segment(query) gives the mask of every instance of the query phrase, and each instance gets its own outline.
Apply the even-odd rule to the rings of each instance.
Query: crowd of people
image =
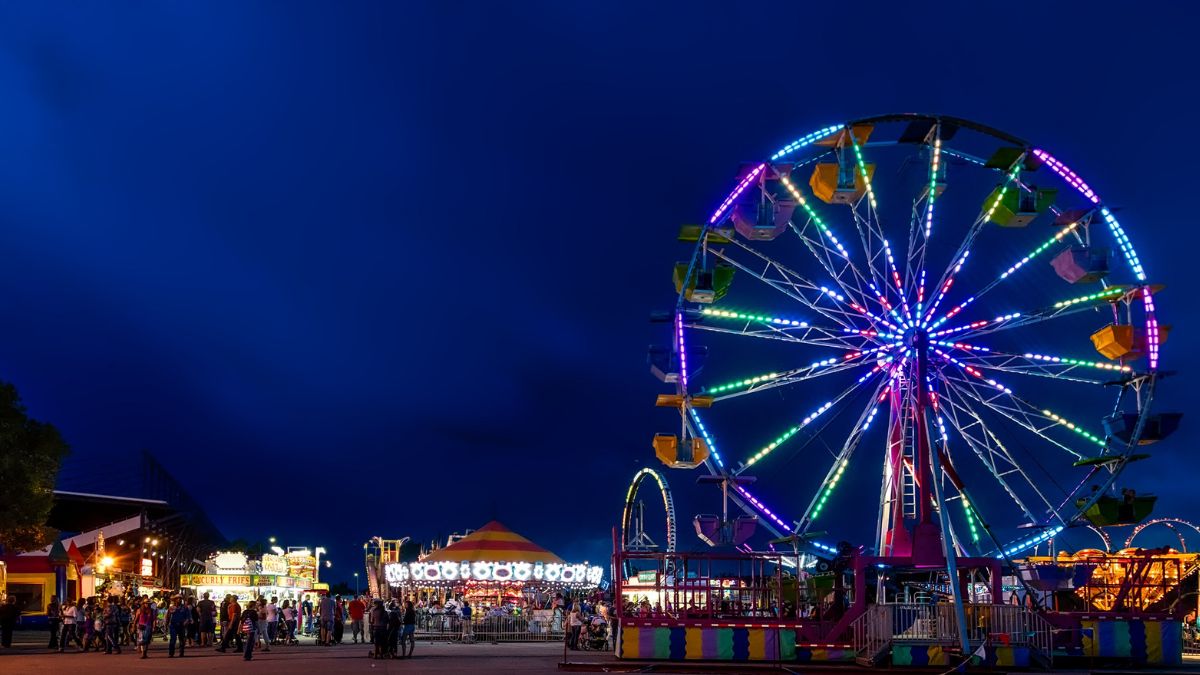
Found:
[[[130,648],[143,659],[151,657],[155,636],[166,643],[167,658],[184,657],[188,651],[206,647],[226,654],[231,647],[249,661],[256,650],[271,651],[272,646],[298,644],[301,636],[312,636],[317,645],[343,645],[348,624],[351,644],[370,644],[369,656],[374,659],[412,658],[418,624],[426,631],[450,625],[461,642],[474,642],[473,626],[488,624],[491,619],[528,618],[534,606],[515,602],[474,606],[465,598],[388,600],[358,596],[347,600],[335,595],[307,596],[300,600],[261,597],[245,601],[229,594],[218,602],[205,593],[199,596],[160,593],[152,595],[108,595],[61,602],[53,595],[45,609],[49,633],[48,649],[60,652],[70,650],[119,654]],[[557,593],[549,603],[551,618],[545,632],[563,634],[569,649],[599,649],[611,645],[609,606],[594,599],[570,600]],[[13,627],[21,613],[12,596],[0,606],[0,646],[10,647]]]

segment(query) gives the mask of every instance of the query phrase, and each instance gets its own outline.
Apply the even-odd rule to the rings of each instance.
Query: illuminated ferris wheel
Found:
[[[749,516],[695,523],[703,539],[744,544],[755,527],[833,552],[817,533],[865,542],[878,556],[919,557],[935,538],[948,554],[1009,557],[1077,527],[1135,523],[1147,517],[1155,499],[1115,482],[1127,464],[1148,457],[1144,447],[1173,432],[1180,415],[1150,413],[1167,327],[1159,323],[1152,284],[1118,215],[1086,181],[1048,151],[1006,133],[961,118],[898,113],[823,127],[788,144],[765,160],[742,166],[733,189],[704,225],[683,227],[679,239],[690,244],[691,256],[673,266],[678,302],[670,316],[670,346],[650,350],[651,370],[674,390],[659,396],[658,405],[679,411],[679,432],[655,436],[655,453],[668,467],[704,467]],[[866,520],[874,513],[874,532],[843,532],[845,522]]]

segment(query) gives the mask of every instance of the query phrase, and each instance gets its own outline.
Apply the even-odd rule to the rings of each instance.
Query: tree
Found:
[[[62,459],[69,453],[69,448],[53,425],[29,418],[14,386],[0,381],[0,550],[27,551],[43,547],[55,539],[57,532],[45,525],[53,503],[53,490]]]

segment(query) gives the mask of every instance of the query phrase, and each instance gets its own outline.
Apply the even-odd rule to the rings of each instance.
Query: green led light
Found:
[[[1054,303],[1053,308],[1060,308],[1082,303],[1099,300],[1106,300],[1124,293],[1125,289],[1122,287],[1113,287],[1103,291]]]
[[[1049,410],[1042,410],[1043,414],[1059,424],[1075,432],[1090,441],[1105,449],[1106,445],[1103,439],[1091,433],[1077,425]]]
[[[751,386],[758,383],[768,381],[779,378],[781,374],[772,372],[762,375],[743,379],[704,389],[704,393],[711,394],[716,394]]]
[[[852,130],[848,131],[856,157],[856,161],[859,172],[864,182],[869,202],[872,209],[877,209],[877,203],[869,177],[867,170],[866,164],[859,145],[854,137]]]
[[[810,325],[805,322],[766,315],[727,310],[712,308],[705,308],[701,311],[701,315],[715,318],[747,321],[763,323],[780,326],[788,326],[806,328]]]
[[[979,534],[975,523],[976,517],[973,513],[969,502],[965,494],[962,497],[962,502],[965,515],[970,529],[972,541],[975,543],[979,543]]]

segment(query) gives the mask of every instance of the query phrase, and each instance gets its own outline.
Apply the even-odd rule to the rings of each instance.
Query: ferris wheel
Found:
[[[865,542],[878,556],[914,556],[931,532],[960,555],[1010,557],[1080,526],[1102,527],[1139,522],[1148,516],[1155,498],[1115,482],[1128,464],[1149,457],[1144,447],[1172,433],[1180,415],[1150,412],[1168,327],[1159,322],[1155,295],[1162,287],[1152,284],[1117,211],[1069,166],[1043,148],[982,124],[942,115],[893,114],[824,127],[795,140],[762,161],[742,165],[733,188],[703,225],[683,227],[679,236],[691,253],[672,268],[678,304],[669,315],[670,347],[651,348],[651,371],[674,389],[656,402],[679,413],[678,432],[654,436],[655,454],[670,468],[706,467],[742,510],[777,537],[803,538],[818,549],[835,552],[817,533]]]

